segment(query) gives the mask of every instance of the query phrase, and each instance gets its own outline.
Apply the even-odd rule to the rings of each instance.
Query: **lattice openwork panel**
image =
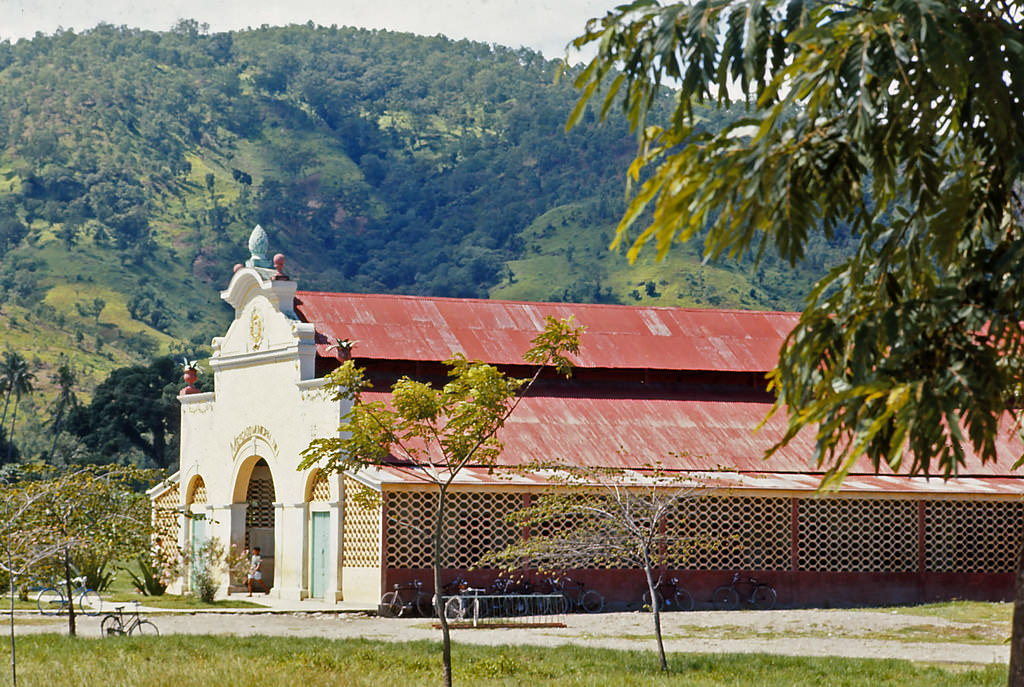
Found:
[[[455,492],[448,495],[444,530],[445,550],[442,554],[442,566],[449,568],[468,568],[474,565],[487,553],[507,546],[519,533],[504,520],[505,514],[523,507],[523,498],[521,494],[501,492]],[[432,549],[427,532],[436,506],[436,495],[432,492],[401,492],[388,495],[387,550],[387,566],[393,568],[422,568],[431,566]]]
[[[246,500],[248,506],[246,510],[246,526],[260,528],[274,528],[274,509],[273,505],[275,493],[272,479],[252,477],[247,487]]]
[[[154,532],[153,537],[154,543],[169,552],[176,548],[181,529],[181,515],[179,511],[181,505],[180,484],[175,484],[157,497],[153,502],[153,518]]]
[[[357,496],[360,492],[365,492],[369,490],[351,478],[344,477],[344,534],[343,565],[347,567],[378,567],[380,563],[380,545],[381,541],[380,524],[380,506],[372,507],[364,504]]]
[[[536,494],[531,497],[530,505],[544,511],[553,510],[559,514],[537,522],[530,522],[529,538],[543,550],[542,540],[555,540],[553,548],[559,550],[564,546],[592,549],[587,540],[608,541],[620,539],[621,533],[614,523],[587,516],[583,511],[574,511],[575,506],[586,508],[592,506],[606,507],[610,512],[619,512],[620,507],[606,492],[599,490],[582,497],[579,502],[573,503],[572,495],[556,492]],[[605,557],[597,555],[592,558],[588,556],[587,568],[602,569],[638,567],[635,561],[618,559],[612,555]],[[555,564],[550,561],[541,563],[535,560],[529,566],[543,568]],[[545,499],[553,499],[551,509],[546,508]],[[643,511],[643,506],[637,503],[637,510]],[[631,503],[627,495],[625,502]]]
[[[310,492],[310,501],[317,502],[326,502],[330,501],[331,494],[330,485],[327,475],[323,471],[318,471],[313,481]]]
[[[838,572],[909,572],[918,570],[918,508],[915,500],[859,499],[828,498],[824,499],[801,499],[798,508],[798,565],[800,570]]]
[[[925,505],[925,567],[928,572],[955,572],[1004,573],[1014,571],[1021,542],[1022,525],[1024,525],[1024,503],[1013,501],[930,501]]]
[[[190,503],[195,504],[204,504],[208,503],[207,491],[205,483],[201,477],[197,477],[192,486],[192,491]]]
[[[778,497],[747,497],[713,496],[684,500],[666,518],[666,531],[679,533],[693,542],[692,546],[669,557],[668,565],[672,568],[696,570],[785,570],[791,568],[791,499]]]

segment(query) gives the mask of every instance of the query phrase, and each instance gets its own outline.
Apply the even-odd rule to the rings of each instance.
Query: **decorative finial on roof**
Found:
[[[273,259],[273,263],[277,273],[273,278],[274,280],[281,281],[286,281],[290,278],[284,273],[285,256],[280,253],[276,253]]]
[[[258,223],[254,228],[248,240],[248,245],[251,255],[249,259],[245,263],[247,267],[259,267],[268,268],[272,266],[266,255],[269,249],[269,240],[265,231]]]

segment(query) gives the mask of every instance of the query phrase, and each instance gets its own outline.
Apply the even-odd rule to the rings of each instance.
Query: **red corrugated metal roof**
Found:
[[[770,409],[770,403],[741,396],[699,399],[664,396],[637,397],[580,395],[564,396],[526,396],[498,435],[504,446],[500,462],[509,466],[556,462],[581,466],[641,469],[658,461],[666,471],[712,471],[724,467],[740,473],[775,475],[786,484],[798,483],[807,488],[816,488],[821,470],[807,462],[813,453],[813,436],[808,432],[800,435],[769,460],[763,458],[765,452],[784,432],[784,417],[776,414],[761,431],[756,430]],[[1013,478],[1016,474],[1009,468],[1022,452],[1021,442],[1008,426],[1001,436],[999,462],[983,464],[972,456],[960,473],[960,477]],[[890,480],[900,481],[908,478],[885,473],[876,476],[870,463],[864,460],[856,465],[847,481],[856,477],[859,490],[890,491]],[[387,401],[388,393],[379,391],[364,394],[364,401]]]
[[[298,292],[295,301],[295,311],[318,331],[318,354],[325,357],[338,357],[338,349],[329,347],[339,339],[355,341],[352,357],[370,360],[442,361],[459,351],[471,359],[500,364],[518,364],[549,315],[560,319],[572,316],[587,329],[576,362],[578,367],[716,371],[764,372],[774,368],[781,343],[799,317],[792,313],[619,306],[615,305],[535,303],[486,300],[418,297],[395,295]]]

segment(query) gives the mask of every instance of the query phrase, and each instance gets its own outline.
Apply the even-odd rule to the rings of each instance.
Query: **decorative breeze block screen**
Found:
[[[368,488],[346,476],[343,480],[344,488],[344,533],[343,566],[348,567],[378,567],[380,563],[380,508],[368,508],[356,502],[355,494]]]
[[[207,504],[207,491],[205,485],[205,483],[201,477],[197,477],[192,486],[191,498],[187,503],[194,504]]]
[[[804,571],[845,572],[912,572],[918,570],[918,502],[914,500],[865,499],[824,498],[799,500],[798,568]]]
[[[176,484],[154,500],[153,507],[154,542],[165,551],[169,552],[176,549],[181,526],[181,519],[179,511],[180,503],[180,484]]]
[[[1014,571],[1021,544],[1022,525],[1024,525],[1024,505],[1019,500],[1007,501],[951,501],[928,501],[925,507],[925,569],[929,572],[984,573],[1006,573]]]
[[[1003,500],[935,500],[826,497],[797,499],[797,570],[815,572],[913,573],[919,570],[920,512],[924,509],[924,566],[926,572],[977,573],[1012,573],[1024,530],[1024,502]],[[679,530],[696,544],[669,557],[669,568],[688,570],[792,570],[793,498],[721,496],[686,500],[666,517],[666,528]],[[441,565],[447,568],[471,568],[485,553],[501,548],[523,534],[504,520],[505,515],[524,506],[524,494],[458,492],[449,495],[445,533],[447,546]],[[436,496],[431,492],[400,492],[388,494],[387,566],[391,568],[428,568],[432,562],[428,531]],[[554,536],[575,524],[563,521],[534,528],[534,536]]]
[[[275,493],[272,479],[255,477],[250,479],[247,489],[246,498],[248,505],[246,512],[246,527],[271,528],[275,525],[274,509],[273,505]]]
[[[697,570],[785,570],[791,568],[791,501],[787,498],[755,497],[712,497],[683,500],[666,518],[666,527],[681,532],[683,537],[692,538],[693,545],[668,559],[669,568]]]
[[[444,534],[446,549],[442,554],[442,568],[469,568],[475,565],[485,553],[505,547],[519,534],[504,519],[505,515],[523,507],[523,494],[499,492],[454,492],[447,495]],[[429,529],[436,504],[436,494],[432,492],[396,492],[387,494],[387,568],[426,568],[431,566],[432,548],[430,544]]]
[[[331,493],[329,480],[326,474],[322,471],[318,471],[315,476],[310,491],[310,501],[317,502],[329,502]]]

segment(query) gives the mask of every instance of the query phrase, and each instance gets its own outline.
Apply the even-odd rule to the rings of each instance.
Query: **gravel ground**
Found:
[[[667,651],[686,653],[771,653],[785,655],[907,659],[915,662],[979,664],[1008,662],[1009,649],[1004,640],[1010,630],[990,623],[976,624],[898,613],[828,610],[780,610],[724,612],[704,611],[661,614]],[[387,619],[361,613],[220,612],[216,613],[149,613],[161,633],[359,638],[390,641],[439,640],[440,633],[427,618]],[[653,623],[650,614],[635,612],[564,616],[565,627],[535,627],[490,629],[453,629],[453,641],[466,644],[559,646],[566,644],[628,650],[654,650]],[[18,633],[66,631],[66,620],[34,617],[18,619]],[[86,617],[79,624],[80,636],[99,636],[99,619]],[[970,644],[962,641],[966,634],[972,638]]]

